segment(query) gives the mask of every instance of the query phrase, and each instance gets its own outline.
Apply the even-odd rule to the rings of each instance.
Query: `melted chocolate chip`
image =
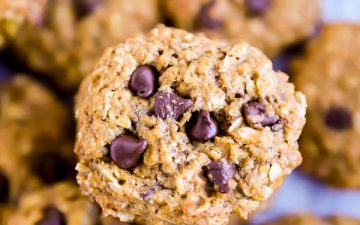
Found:
[[[216,161],[209,163],[204,169],[206,175],[210,182],[213,186],[215,190],[221,193],[226,193],[230,192],[230,188],[228,184],[228,181],[234,177],[236,172],[236,168],[234,164],[230,163],[225,163],[221,161]]]
[[[0,173],[0,203],[3,203],[7,201],[8,200],[9,192],[9,181],[6,175],[1,172]]]
[[[216,136],[219,132],[219,128],[218,123],[215,118],[213,118],[210,114],[210,112],[204,111],[199,111],[192,117],[187,126],[186,129],[187,134],[191,140],[198,141],[206,141],[210,140]]]
[[[350,111],[345,108],[336,106],[334,106],[327,110],[325,119],[326,125],[331,128],[341,131],[341,130],[345,130],[351,128],[352,124],[352,115]]]
[[[246,3],[247,8],[251,15],[262,15],[270,8],[271,4],[271,0],[245,0],[245,5]]]
[[[283,124],[281,120],[275,115],[270,115],[266,114],[265,108],[264,104],[258,101],[252,101],[245,104],[244,103],[243,110],[243,114],[248,125],[254,128],[265,127],[270,127],[272,131],[276,132],[281,130],[283,128]]]
[[[168,117],[172,118],[176,120],[180,118],[182,114],[189,110],[193,105],[193,101],[189,99],[185,99],[173,93],[164,92],[160,92],[156,95],[155,100],[154,109],[155,115],[161,117],[159,118],[165,119]]]
[[[210,1],[202,6],[198,13],[197,18],[197,23],[198,27],[202,28],[206,28],[210,29],[215,30],[221,29],[223,27],[223,23],[222,22],[211,17],[211,10],[216,4],[216,0],[210,0]]]
[[[137,137],[130,135],[121,135],[116,138],[112,143],[110,149],[111,158],[118,167],[122,169],[130,169],[140,164],[140,161],[147,147],[147,143],[146,140],[142,139],[138,139]]]
[[[37,155],[33,156],[32,164],[31,165],[31,170],[46,184],[52,184],[66,179],[75,177],[75,170],[73,169],[75,165],[71,160],[64,158],[64,156],[54,152],[48,152]]]
[[[154,68],[150,66],[142,65],[138,67],[137,67],[131,76],[129,87],[133,94],[143,98],[148,98],[155,92],[156,84],[156,77],[158,73],[155,68]]]
[[[73,0],[73,5],[78,19],[81,19],[85,17],[95,11],[99,6],[101,2],[100,0]]]
[[[50,208],[46,208],[44,212],[44,216],[41,221],[35,224],[37,225],[66,225],[67,223],[64,214],[56,208],[52,207],[48,207]]]

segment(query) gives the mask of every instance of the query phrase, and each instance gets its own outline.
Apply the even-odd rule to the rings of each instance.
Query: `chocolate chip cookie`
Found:
[[[5,45],[5,43],[8,39],[12,38],[16,35],[19,28],[23,23],[28,23],[29,26],[32,26],[36,24],[41,20],[46,3],[46,0],[1,0],[0,3],[0,48]]]
[[[38,71],[53,77],[61,87],[68,88],[76,87],[85,74],[89,72],[98,58],[109,45],[116,44],[145,30],[151,29],[158,21],[158,0],[53,0],[48,3],[43,20],[35,29],[32,27],[24,27],[21,35],[18,36],[16,42],[17,49],[23,59],[24,57],[30,67]]]
[[[5,202],[11,204],[15,202],[21,194],[27,191],[38,187],[42,184],[49,184],[75,176],[74,171],[75,163],[74,154],[72,154],[72,140],[69,136],[70,116],[65,107],[51,92],[35,81],[22,75],[18,75],[6,83],[1,83],[0,88],[0,150],[1,154],[0,161],[0,202]]]
[[[11,215],[7,224],[10,225],[86,225],[96,225],[99,221],[99,209],[94,205],[80,195],[78,189],[74,184],[68,183],[58,183],[56,185],[44,188],[26,195],[22,197],[17,208]]]
[[[297,60],[294,64],[294,73],[297,85],[306,95],[308,99],[309,108],[308,113],[308,121],[301,142],[301,151],[304,158],[303,169],[328,183],[339,187],[360,188],[360,153],[359,146],[360,142],[359,138],[360,130],[360,93],[359,89],[360,81],[360,61],[357,56],[360,50],[360,43],[357,41],[360,37],[360,25],[356,24],[331,24],[325,26],[317,38],[311,41],[306,51],[305,56]]]
[[[288,174],[302,162],[297,142],[305,121],[306,102],[304,96],[294,90],[294,85],[288,82],[288,76],[280,72],[274,72],[270,61],[260,51],[244,42],[234,45],[220,41],[210,40],[203,35],[196,35],[180,30],[159,26],[146,35],[131,39],[113,48],[108,49],[91,74],[86,77],[81,86],[76,99],[76,116],[78,128],[75,150],[80,159],[77,166],[78,174],[77,179],[83,193],[91,197],[100,204],[104,213],[117,217],[123,221],[131,221],[137,216],[147,220],[149,224],[155,224],[156,219],[164,224],[226,224],[231,213],[235,213],[245,218],[270,196]]]
[[[320,17],[320,5],[319,0],[308,0],[304,1],[292,0],[164,0],[164,8],[170,20],[178,27],[193,31],[203,31],[212,37],[226,38],[236,42],[240,40],[245,40],[259,48],[270,56],[274,56],[282,48],[304,39],[312,33]]]
[[[295,215],[288,215],[271,222],[265,224],[268,225],[360,225],[360,220],[352,218],[347,217],[337,216],[323,218],[317,217],[313,215],[307,214],[299,214]]]

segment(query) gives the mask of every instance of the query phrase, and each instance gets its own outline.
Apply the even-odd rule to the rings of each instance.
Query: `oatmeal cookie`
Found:
[[[46,5],[47,0],[1,0],[0,3],[0,47],[2,47],[8,39],[14,37],[17,33],[19,28],[23,23],[27,23],[29,26],[33,26],[39,23],[42,19],[44,9]]]
[[[74,184],[68,183],[59,183],[53,186],[43,188],[34,192],[29,193],[22,197],[19,203],[19,205],[9,218],[8,225],[66,225],[97,225],[99,222],[99,208],[80,195],[78,189]]]
[[[358,40],[360,37],[360,25],[356,24],[330,24],[325,26],[320,34],[314,39],[310,43],[306,50],[305,55],[294,63],[293,69],[296,83],[301,91],[303,91],[307,97],[309,106],[308,113],[308,121],[301,139],[301,143],[300,148],[304,158],[303,169],[324,181],[335,186],[353,188],[360,188],[360,152],[359,148],[360,142],[360,93],[359,89],[360,83],[360,60],[358,56],[360,49],[360,44]]]
[[[287,175],[302,162],[297,142],[305,121],[306,101],[303,95],[295,91],[286,74],[273,71],[271,62],[260,51],[244,42],[234,45],[215,40],[210,40],[201,34],[195,35],[182,30],[158,26],[146,35],[131,39],[113,48],[108,49],[91,74],[86,77],[81,86],[76,99],[77,138],[75,150],[80,160],[77,166],[78,174],[77,179],[83,193],[91,197],[100,204],[104,213],[117,217],[123,221],[130,221],[140,216],[150,224],[157,224],[159,220],[164,224],[226,224],[231,213],[235,213],[245,218],[273,193]]]
[[[61,87],[67,88],[76,87],[85,74],[89,73],[94,64],[102,54],[106,47],[116,44],[145,30],[151,29],[158,21],[158,0],[52,0],[46,5],[44,21],[35,28],[31,27],[24,27],[22,33],[16,40],[17,51],[24,57],[30,67],[40,72],[51,75]]]
[[[241,40],[245,40],[259,48],[270,56],[275,56],[282,48],[302,40],[312,33],[316,25],[320,19],[320,0],[307,0],[303,1],[295,0],[164,0],[164,8],[166,13],[170,20],[178,27],[193,31],[203,31],[212,37],[216,37],[225,38],[235,42]]]
[[[4,202],[12,203],[16,201],[19,195],[42,184],[47,184],[73,176],[75,164],[74,154],[72,154],[71,137],[69,137],[70,116],[65,106],[56,99],[51,92],[35,81],[22,75],[18,75],[11,80],[0,85],[0,150],[1,154],[0,161],[0,199]]]

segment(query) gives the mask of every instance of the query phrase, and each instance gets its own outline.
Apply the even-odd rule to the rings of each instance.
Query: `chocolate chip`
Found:
[[[32,157],[31,170],[46,184],[52,184],[66,179],[75,177],[75,171],[73,168],[75,167],[75,163],[56,152],[48,152],[30,156]]]
[[[219,128],[217,120],[211,116],[210,112],[204,111],[200,111],[196,113],[195,113],[189,122],[186,128],[187,135],[188,135],[191,140],[198,141],[206,141],[210,140],[216,136],[219,132]]]
[[[141,197],[146,200],[150,198],[155,192],[155,189],[153,188],[151,189],[146,192],[142,194],[140,194]]]
[[[130,135],[121,135],[116,138],[112,143],[110,149],[111,158],[119,168],[124,169],[130,169],[136,166],[140,163],[141,158],[147,147],[147,141],[143,139],[140,139],[134,136]]]
[[[156,84],[156,76],[158,73],[155,68],[154,68],[150,66],[142,65],[138,67],[137,67],[131,76],[129,87],[133,94],[143,98],[148,98],[155,92]]]
[[[99,6],[101,2],[101,0],[73,0],[73,5],[78,19],[82,19],[83,18],[95,11]]]
[[[245,0],[245,5],[246,3],[247,8],[251,15],[261,15],[263,14],[270,8],[271,4],[271,0]]]
[[[210,163],[204,168],[205,174],[213,186],[215,190],[219,191],[221,193],[227,193],[231,190],[228,184],[228,181],[234,177],[236,172],[236,168],[234,164],[232,163],[225,163],[221,161],[215,161]]]
[[[9,181],[6,175],[1,172],[0,173],[0,203],[3,203],[7,201],[8,199],[10,188],[9,187]]]
[[[51,207],[44,209],[44,216],[41,221],[35,224],[37,225],[66,225],[67,223],[64,214],[56,208],[52,207]]]
[[[206,28],[214,30],[220,29],[223,27],[223,23],[222,22],[211,17],[210,13],[212,8],[216,5],[216,0],[210,0],[210,1],[202,6],[198,13],[197,18],[197,23],[198,27],[202,28]]]
[[[155,115],[161,117],[159,118],[165,119],[168,117],[172,118],[176,120],[180,118],[179,117],[193,106],[193,102],[189,99],[185,99],[173,93],[167,92],[160,92],[156,94],[154,108]]]
[[[276,132],[281,130],[283,128],[283,124],[281,120],[275,115],[270,115],[266,114],[265,108],[264,104],[258,101],[252,101],[245,104],[244,103],[243,110],[243,114],[248,125],[254,128],[266,127],[270,127],[272,131]]]
[[[352,124],[352,115],[350,111],[345,108],[337,106],[333,106],[327,111],[325,119],[326,125],[331,128],[338,130],[345,130],[351,128]]]

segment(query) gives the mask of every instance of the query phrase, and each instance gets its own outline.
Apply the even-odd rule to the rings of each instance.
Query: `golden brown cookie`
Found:
[[[77,179],[83,193],[91,197],[100,204],[104,213],[117,217],[123,221],[130,221],[140,216],[150,224],[160,223],[165,224],[226,224],[231,212],[245,218],[273,193],[283,180],[301,161],[297,141],[305,121],[306,102],[304,96],[294,90],[294,85],[288,82],[288,76],[280,72],[273,72],[271,63],[260,51],[243,42],[233,46],[223,41],[210,40],[202,35],[195,35],[182,30],[159,26],[147,34],[108,49],[91,74],[86,77],[81,86],[76,99],[76,114],[78,129],[75,151],[80,159],[77,166],[78,174]]]
[[[360,25],[356,24],[329,24],[324,27],[322,31],[315,39],[311,41],[304,56],[295,62],[294,69],[295,80],[300,90],[304,92],[307,97],[309,106],[308,111],[308,120],[300,145],[304,160],[302,168],[322,180],[334,186],[352,188],[360,188],[360,151],[359,147],[360,143],[360,62],[358,55],[360,51],[360,44],[358,40],[360,37]]]
[[[174,22],[175,26],[193,31],[203,31],[212,37],[226,38],[234,42],[244,40],[257,47],[270,56],[275,56],[281,49],[304,39],[312,33],[320,19],[320,0],[307,0],[303,1],[295,0],[164,0],[164,8],[170,20]]]
[[[22,57],[24,57],[30,67],[42,73],[48,74],[54,78],[61,87],[68,88],[73,88],[77,86],[83,77],[92,69],[93,65],[101,55],[106,47],[116,44],[127,38],[135,35],[152,28],[158,21],[158,0],[53,0],[48,3],[43,21],[35,29],[32,27],[24,27],[22,30],[22,35],[18,36],[16,42],[17,50]]]
[[[11,80],[0,85],[0,150],[1,154],[0,161],[0,202],[14,203],[22,193],[38,187],[42,184],[48,184],[65,179],[74,174],[73,172],[74,164],[74,156],[72,152],[72,140],[69,136],[70,116],[64,105],[47,89],[35,81],[23,75],[18,75]]]

